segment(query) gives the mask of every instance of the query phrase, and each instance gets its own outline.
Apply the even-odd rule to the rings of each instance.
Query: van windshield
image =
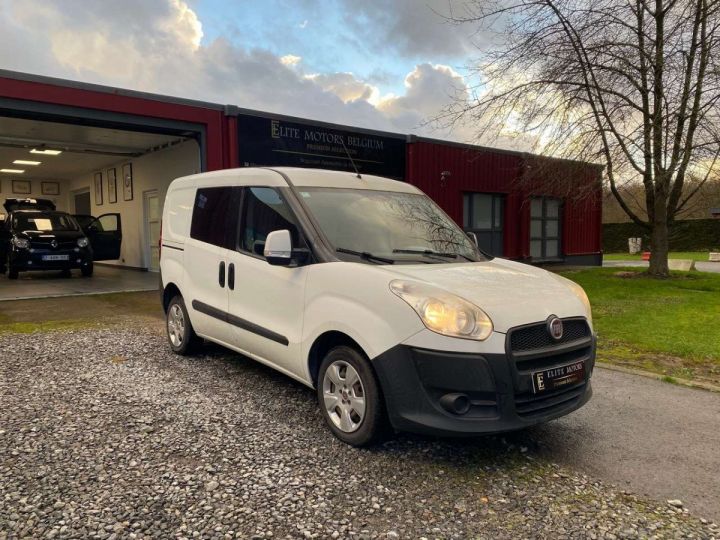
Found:
[[[420,194],[356,189],[320,188],[299,188],[300,195],[322,229],[327,238],[340,253],[359,255],[371,262],[381,263],[402,262],[446,263],[488,260],[463,231],[427,196]]]
[[[38,212],[26,212],[16,213],[13,215],[12,226],[13,230],[20,231],[40,231],[44,232],[59,231],[77,231],[78,227],[72,217],[66,214],[60,213],[36,211]]]

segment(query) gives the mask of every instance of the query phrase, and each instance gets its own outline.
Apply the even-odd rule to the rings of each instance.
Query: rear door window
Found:
[[[197,190],[194,204],[190,234],[191,238],[207,243],[223,247],[228,247],[229,230],[234,228],[230,221],[230,214],[238,214],[230,211],[233,200],[233,187],[214,187],[212,188],[201,188]]]

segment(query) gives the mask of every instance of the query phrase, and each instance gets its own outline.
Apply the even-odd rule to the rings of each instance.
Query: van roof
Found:
[[[201,186],[205,187],[227,185],[245,185],[282,187],[287,185],[286,176],[295,187],[321,187],[351,189],[362,189],[414,193],[421,193],[417,188],[408,183],[378,176],[362,174],[360,179],[354,172],[319,169],[285,167],[248,167],[244,168],[228,169],[197,174],[180,178],[173,182],[175,188],[183,186]]]

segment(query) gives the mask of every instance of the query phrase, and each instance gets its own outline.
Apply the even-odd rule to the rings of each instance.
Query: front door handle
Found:
[[[235,267],[233,263],[230,263],[228,267],[228,286],[230,290],[234,290],[235,280]]]
[[[219,269],[219,276],[218,278],[220,286],[223,287],[225,286],[225,275],[226,277],[225,268],[225,262],[223,261],[224,262],[220,262]]]

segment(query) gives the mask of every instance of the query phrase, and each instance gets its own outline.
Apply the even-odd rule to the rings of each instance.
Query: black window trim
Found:
[[[494,192],[470,191],[462,191],[463,203],[463,214],[462,218],[463,224],[462,229],[467,232],[504,232],[505,210],[505,206],[507,194]],[[469,195],[469,213],[472,217],[473,209],[473,195],[487,195],[491,196],[491,228],[478,228],[465,226],[464,203],[465,197]],[[501,224],[499,228],[495,226],[496,211],[495,201],[499,199],[502,203],[500,206],[500,220]]]
[[[564,203],[563,199],[557,197],[542,195],[539,195],[530,197],[530,216],[529,239],[530,245],[528,246],[531,259],[535,262],[564,260],[562,238],[563,234],[562,223],[563,219]],[[558,213],[557,217],[547,217],[547,200],[553,200],[558,201]],[[546,252],[546,243],[553,240],[557,241],[558,245],[558,254],[555,256],[548,256]],[[557,236],[546,236],[546,225],[548,221],[557,221],[558,225]],[[540,199],[542,206],[542,213],[541,217],[533,217],[532,212],[532,201]],[[538,257],[533,257],[531,253],[531,246],[533,241],[541,241],[541,255]],[[541,224],[541,237],[532,236],[532,227],[533,221],[539,221]]]
[[[229,245],[228,249],[242,255],[250,257],[267,262],[266,258],[241,248],[241,237],[244,224],[245,214],[244,216],[245,207],[246,189],[258,188],[273,189],[278,192],[282,199],[288,206],[296,220],[296,224],[298,229],[298,235],[301,245],[303,242],[310,253],[310,257],[301,265],[291,263],[290,267],[305,266],[315,263],[317,259],[314,253],[313,244],[309,239],[303,227],[302,221],[299,216],[296,206],[291,203],[288,196],[289,189],[284,187],[259,184],[247,184],[233,187],[239,191],[238,200],[238,208],[234,239]]]

